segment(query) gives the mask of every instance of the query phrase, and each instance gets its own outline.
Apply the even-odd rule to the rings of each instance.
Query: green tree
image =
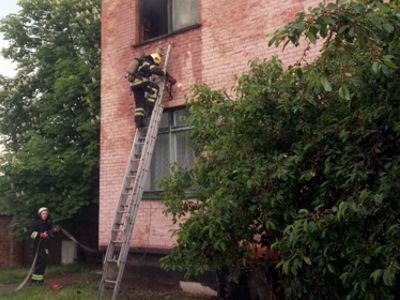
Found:
[[[13,78],[0,78],[0,131],[5,149],[3,153],[3,160],[0,170],[3,175],[0,179],[1,197],[6,206],[7,211],[13,215],[15,224],[25,224],[30,221],[39,206],[48,206],[56,222],[69,220],[78,214],[84,208],[97,202],[98,194],[99,117],[100,39],[100,0],[19,0],[19,13],[12,14],[1,20],[0,29],[10,46],[3,50],[3,55],[17,63],[17,75]]]
[[[292,66],[285,70],[278,59],[252,62],[250,72],[239,78],[235,100],[231,99],[222,91],[212,90],[206,86],[197,86],[189,99],[190,115],[187,120],[192,129],[190,133],[198,158],[191,170],[178,170],[165,180],[167,213],[172,214],[174,220],[181,223],[177,231],[178,243],[172,254],[161,260],[165,268],[183,271],[188,275],[201,273],[210,268],[218,271],[228,267],[231,280],[237,279],[241,270],[254,270],[265,279],[273,273],[276,279],[275,292],[285,299],[395,299],[400,271],[399,259],[400,251],[400,57],[400,6],[398,1],[365,1],[359,0],[319,5],[308,13],[300,12],[294,21],[276,32],[269,43],[277,45],[292,43],[297,46],[302,36],[311,46],[320,38],[324,39],[320,56],[311,63]],[[191,187],[199,192],[198,201],[186,201],[184,190]],[[276,256],[270,254],[274,249]]]

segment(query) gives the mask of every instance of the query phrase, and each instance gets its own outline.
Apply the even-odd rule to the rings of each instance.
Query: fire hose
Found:
[[[20,283],[14,291],[16,292],[20,290],[26,286],[34,270],[34,266],[35,267],[38,255],[38,250],[40,245],[42,241],[40,239],[36,248],[34,258],[30,269],[24,280]]]
[[[86,246],[81,243],[73,236],[66,230],[64,228],[60,227],[60,229],[66,237],[67,237],[72,241],[79,246],[84,250],[88,252],[95,253],[99,253],[101,252],[97,250]]]
[[[32,275],[33,274],[37,259],[40,245],[42,241],[43,240],[39,240],[39,242],[36,248],[34,258],[32,264],[28,273],[25,278],[17,287],[14,291],[15,292],[19,291],[27,285]],[[65,229],[61,227],[60,228],[61,232],[68,238],[84,250],[88,252],[95,253],[99,253],[101,252],[97,250],[86,246],[81,243],[72,235]]]

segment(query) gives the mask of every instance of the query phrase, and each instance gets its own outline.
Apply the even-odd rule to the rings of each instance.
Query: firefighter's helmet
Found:
[[[41,207],[38,211],[39,216],[43,211],[47,211],[49,210],[45,207]]]
[[[161,63],[161,57],[159,53],[153,53],[149,56],[151,56],[155,64],[158,65]]]

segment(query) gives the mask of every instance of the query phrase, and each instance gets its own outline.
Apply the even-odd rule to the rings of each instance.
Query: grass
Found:
[[[100,275],[93,272],[92,268],[84,265],[76,265],[53,265],[49,266],[46,272],[46,278],[51,278],[58,282],[57,277],[61,278],[64,276],[74,279],[68,283],[65,283],[65,286],[57,290],[53,290],[48,287],[51,280],[47,280],[43,286],[29,286],[18,292],[0,293],[0,300],[87,300],[96,299],[100,279]],[[189,296],[177,290],[159,291],[156,289],[141,289],[138,282],[135,288],[129,287],[123,294],[118,297],[119,300],[127,300],[131,299],[140,300],[202,300],[211,298],[202,298]],[[0,286],[5,286],[12,283],[19,283],[26,275],[28,268],[8,268],[4,269],[0,269]],[[106,296],[103,300],[108,300],[112,297]]]
[[[24,279],[28,272],[30,267],[19,267],[17,268],[4,268],[0,269],[0,284],[4,284],[19,283]],[[46,277],[52,277],[81,271],[82,267],[78,264],[66,265],[56,264],[58,265],[51,265],[47,267],[46,273]]]
[[[16,293],[0,294],[0,300],[27,300],[25,299],[34,300],[95,300],[97,296],[98,286],[98,282],[93,282],[89,284],[79,284],[62,288],[58,290],[51,290],[47,285],[41,286],[30,286]],[[131,299],[140,300],[197,300],[210,299],[208,298],[199,298],[185,295],[179,292],[169,292],[169,293],[153,291],[136,291],[131,294],[118,297],[119,300],[127,300]],[[109,300],[110,296],[109,295],[103,299],[105,300]]]

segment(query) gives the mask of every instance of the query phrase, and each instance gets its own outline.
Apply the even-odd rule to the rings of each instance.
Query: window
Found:
[[[187,134],[189,129],[181,118],[189,113],[186,109],[179,109],[175,110],[166,110],[163,114],[159,130],[148,176],[145,185],[145,191],[160,191],[159,180],[168,175],[170,171],[170,164],[175,163],[180,167],[190,167],[194,161],[194,153],[190,146],[190,141]]]
[[[140,12],[141,16],[140,20],[141,36],[142,41],[144,41],[160,36],[182,29],[189,26],[197,24],[198,20],[198,0],[140,0]]]

